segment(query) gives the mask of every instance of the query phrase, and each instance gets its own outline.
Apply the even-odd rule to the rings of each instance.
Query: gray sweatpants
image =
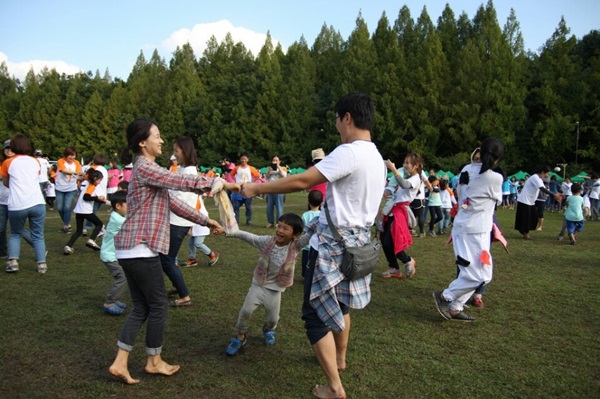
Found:
[[[250,321],[253,313],[260,305],[264,306],[266,313],[266,322],[262,331],[274,330],[276,328],[279,318],[281,299],[281,291],[277,291],[266,288],[257,284],[253,283],[249,290],[239,314],[236,329],[237,333],[244,334],[248,332]]]
[[[108,292],[106,298],[105,303],[113,303],[120,300],[128,289],[127,285],[127,281],[123,270],[117,260],[112,262],[103,262],[110,274],[115,280]]]

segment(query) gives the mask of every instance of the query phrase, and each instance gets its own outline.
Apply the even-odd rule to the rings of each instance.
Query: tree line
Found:
[[[501,28],[492,1],[480,6],[472,20],[464,12],[457,18],[448,4],[435,25],[424,8],[415,20],[405,5],[392,23],[384,11],[372,34],[359,12],[354,30],[346,40],[333,26],[324,25],[310,48],[303,36],[285,51],[279,45],[274,48],[270,34],[256,57],[241,43],[235,43],[229,35],[219,44],[213,36],[199,58],[188,43],[176,49],[168,63],[155,50],[148,61],[141,51],[127,80],[111,77],[108,70],[68,75],[45,69],[36,75],[31,69],[23,82],[11,77],[4,62],[0,67],[0,134],[6,139],[18,131],[27,134],[35,145],[53,158],[59,158],[67,145],[75,145],[81,157],[100,152],[114,158],[125,145],[124,128],[136,117],[149,117],[158,122],[167,150],[176,137],[187,134],[196,140],[200,164],[213,166],[226,155],[236,159],[243,150],[250,153],[252,164],[265,165],[275,153],[289,166],[306,166],[312,149],[322,147],[329,152],[340,142],[335,128],[333,107],[338,98],[353,90],[371,94],[377,110],[373,139],[383,155],[399,163],[407,152],[421,153],[428,167],[456,170],[483,138],[493,136],[503,140],[508,149],[502,166],[506,171],[529,170],[539,163],[567,163],[576,169],[600,170],[600,101],[600,31],[594,30],[579,40],[571,34],[563,18],[553,34],[537,52],[526,52],[519,24],[513,9]]]

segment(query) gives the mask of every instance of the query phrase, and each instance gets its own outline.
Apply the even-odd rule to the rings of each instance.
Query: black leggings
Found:
[[[384,227],[384,231],[381,238],[383,251],[389,266],[391,268],[399,269],[398,260],[399,258],[402,263],[406,263],[410,261],[411,257],[407,255],[405,251],[400,251],[397,255],[395,252],[393,239],[391,231],[391,227],[394,222],[394,216],[389,216]]]
[[[424,212],[423,201],[420,199],[415,199],[410,203],[410,207],[413,212],[414,215],[417,220],[419,229],[419,233],[424,234],[425,217]]]
[[[103,226],[103,224],[96,214],[82,214],[76,213],[76,231],[72,235],[67,245],[67,246],[72,247],[75,241],[83,234],[83,229],[84,219],[89,221],[96,226],[95,227],[90,237],[91,240],[95,240]]]
[[[331,330],[327,327],[319,317],[315,309],[309,303],[310,294],[315,267],[318,256],[318,252],[311,247],[308,257],[309,256],[304,283],[304,297],[302,307],[302,319],[304,320],[306,333],[311,345],[315,344],[328,334]],[[341,310],[344,315],[349,313],[349,307],[341,302],[338,302]]]
[[[443,214],[441,208],[441,206],[429,206],[430,217],[429,226],[429,231],[433,231],[434,229],[435,224],[442,220],[443,218]]]

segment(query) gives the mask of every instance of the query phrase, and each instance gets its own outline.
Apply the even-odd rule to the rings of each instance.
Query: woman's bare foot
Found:
[[[147,363],[145,367],[145,371],[150,374],[161,374],[167,376],[173,375],[180,369],[180,365],[170,365],[163,361],[160,357],[157,359],[152,359],[156,356],[151,356],[153,357],[149,357]]]
[[[316,385],[313,389],[312,393],[316,397],[322,399],[346,399],[345,391],[341,388],[338,392],[334,391],[327,385]]]
[[[109,367],[109,373],[113,376],[121,380],[125,383],[131,385],[137,384],[141,381],[138,379],[133,379],[127,369],[123,370],[121,370],[116,366],[114,364]]]
[[[339,372],[345,372],[347,367],[345,359],[344,360],[340,359],[337,359],[337,368]]]

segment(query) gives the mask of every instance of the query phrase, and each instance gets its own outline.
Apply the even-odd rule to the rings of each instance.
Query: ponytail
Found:
[[[504,144],[499,139],[493,138],[487,138],[482,142],[480,155],[481,159],[482,166],[480,172],[480,174],[492,169],[496,162],[497,162],[503,157],[504,153]]]

